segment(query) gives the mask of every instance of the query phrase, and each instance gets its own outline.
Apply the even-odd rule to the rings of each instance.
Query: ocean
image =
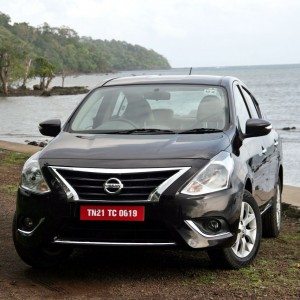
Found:
[[[300,186],[300,64],[295,65],[280,65],[258,66],[228,67],[204,68],[193,68],[192,74],[228,75],[237,77],[245,83],[257,98],[263,112],[278,131],[283,140],[284,162],[284,183],[289,185]],[[27,140],[44,140],[45,138],[40,135],[37,127],[38,123],[44,120],[54,118],[60,118],[63,122],[85,95],[74,95],[76,96],[26,97],[0,97],[0,140],[14,141],[23,143]],[[145,71],[128,71],[115,74],[96,74],[73,76],[65,78],[65,86],[83,85],[91,88],[100,84],[104,80],[111,77],[155,74],[156,75],[162,74],[179,75],[189,73],[189,68],[176,68],[169,70]],[[58,77],[53,80],[52,85],[61,85],[61,78]],[[281,129],[285,127],[296,127],[296,129],[287,131]],[[36,80],[32,80],[29,85],[35,84]]]

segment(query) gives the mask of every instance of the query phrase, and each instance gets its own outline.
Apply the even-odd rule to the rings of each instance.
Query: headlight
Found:
[[[228,152],[221,152],[216,156],[214,157],[206,167],[199,172],[197,174],[188,184],[181,192],[181,193],[189,195],[200,195],[214,192],[218,191],[223,190],[229,187],[230,183],[230,177],[232,173],[234,165],[233,159]]]
[[[50,189],[45,180],[40,169],[39,162],[38,164],[38,159],[39,153],[36,153],[27,160],[24,165],[22,172],[21,182],[21,186],[22,188],[32,192],[42,194],[50,191]]]

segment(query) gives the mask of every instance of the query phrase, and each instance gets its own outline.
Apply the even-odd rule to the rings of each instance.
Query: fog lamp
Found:
[[[25,217],[23,220],[23,224],[25,228],[25,229],[29,230],[33,229],[34,225],[34,221],[29,217]]]
[[[216,232],[220,231],[221,227],[221,222],[219,220],[215,219],[212,219],[208,221],[207,224],[207,228],[212,231],[215,232]]]

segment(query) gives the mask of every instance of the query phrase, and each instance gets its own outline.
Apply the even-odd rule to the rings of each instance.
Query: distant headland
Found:
[[[124,41],[93,39],[90,37],[80,37],[77,32],[70,28],[65,26],[59,27],[52,27],[46,23],[37,27],[32,26],[25,22],[12,24],[9,16],[0,12],[0,96],[6,96],[10,94],[19,95],[40,95],[41,92],[47,94],[52,79],[56,76],[62,76],[62,89],[64,86],[64,79],[67,75],[82,73],[104,73],[128,70],[169,69],[170,65],[167,59],[153,50],[145,48],[139,45],[133,45]],[[39,78],[39,85],[35,91],[27,89],[27,81],[31,78]],[[55,93],[72,93],[83,92],[84,87],[74,87],[75,89],[68,88],[63,90],[56,90]]]

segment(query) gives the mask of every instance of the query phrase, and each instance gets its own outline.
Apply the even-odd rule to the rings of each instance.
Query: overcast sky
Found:
[[[66,25],[74,29],[81,35],[104,39],[117,39],[151,48],[165,56],[173,67],[200,66],[219,66],[242,65],[300,63],[300,0],[0,0],[0,11],[10,15],[13,22],[27,22],[35,26],[47,22],[52,26]]]

